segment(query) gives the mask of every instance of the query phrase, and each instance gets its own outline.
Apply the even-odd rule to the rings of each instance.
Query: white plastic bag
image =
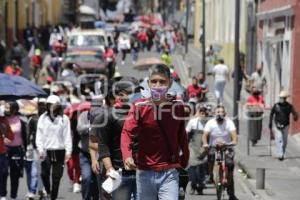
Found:
[[[111,193],[119,187],[121,183],[122,177],[121,173],[123,172],[121,171],[116,171],[114,170],[108,173],[108,178],[103,182],[102,187],[106,192],[110,194]]]

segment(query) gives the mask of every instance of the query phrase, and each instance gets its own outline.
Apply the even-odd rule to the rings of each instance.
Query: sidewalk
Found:
[[[299,143],[300,136],[289,137],[289,143],[287,148],[286,159],[282,162],[275,158],[275,145],[273,140],[271,144],[272,148],[270,150],[270,145],[268,125],[268,116],[264,117],[262,138],[255,147],[250,146],[250,156],[247,155],[247,141],[248,127],[246,119],[241,119],[240,124],[239,143],[236,149],[236,161],[238,166],[248,175],[248,179],[245,179],[252,191],[256,194],[258,199],[273,200],[290,200],[299,199],[300,193],[299,187],[300,183],[300,141]],[[233,90],[233,80],[226,84],[225,99],[225,104],[229,117],[232,112],[233,104],[232,98]],[[256,168],[266,168],[265,190],[256,190]],[[202,63],[200,57],[201,53],[192,47],[190,47],[190,54],[186,57],[191,59],[187,59],[187,65],[193,66],[193,72],[197,72],[194,63]],[[207,80],[210,85],[210,92],[213,92],[212,83],[212,78],[208,78]],[[187,79],[190,84],[190,79],[186,76],[180,76],[184,79]],[[246,93],[242,93],[242,97],[246,99]],[[199,52],[199,57],[195,57],[196,52]],[[199,70],[201,64],[198,65]],[[243,99],[242,102],[246,102]],[[185,75],[181,73],[180,75]]]

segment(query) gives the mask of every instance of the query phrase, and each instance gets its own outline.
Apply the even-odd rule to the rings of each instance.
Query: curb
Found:
[[[266,180],[265,183],[265,189],[256,189],[256,181],[255,174],[254,174],[249,170],[247,169],[246,164],[244,164],[241,160],[237,160],[239,161],[236,161],[236,164],[245,176],[244,179],[245,183],[252,194],[256,199],[263,200],[274,200],[273,196],[276,194],[271,188],[271,187]],[[242,155],[237,151],[236,153],[240,155]]]

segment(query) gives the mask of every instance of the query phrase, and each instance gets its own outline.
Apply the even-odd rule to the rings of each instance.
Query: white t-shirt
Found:
[[[222,141],[226,143],[230,143],[231,141],[231,132],[236,130],[236,128],[232,120],[225,118],[223,124],[219,125],[216,120],[217,119],[212,119],[207,122],[204,128],[205,133],[206,132],[209,132],[209,145],[215,145],[217,139],[221,139]]]
[[[190,130],[203,130],[204,128],[203,124],[201,122],[197,116],[196,118],[194,118],[190,119],[186,127],[186,132],[188,133],[192,131]]]
[[[213,72],[215,76],[215,80],[216,82],[221,81],[226,81],[228,76],[229,72],[228,66],[227,66],[223,64],[219,64],[215,66],[214,65],[213,71],[211,72]]]

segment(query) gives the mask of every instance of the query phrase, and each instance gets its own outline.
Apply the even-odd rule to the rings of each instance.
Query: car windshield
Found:
[[[98,54],[87,54],[89,55],[81,54],[70,54],[66,56],[65,61],[68,62],[97,62],[97,63],[102,62],[102,55]]]
[[[86,47],[101,46],[105,46],[105,41],[104,36],[100,35],[75,35],[70,37],[70,41],[69,46],[76,47]]]

